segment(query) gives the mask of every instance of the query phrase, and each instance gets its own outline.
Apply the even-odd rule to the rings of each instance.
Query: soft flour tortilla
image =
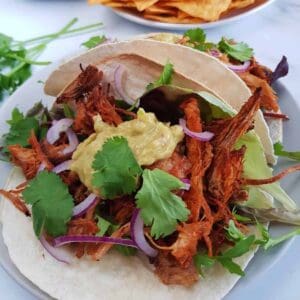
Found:
[[[179,286],[164,286],[152,271],[150,264],[138,256],[132,257],[126,257],[113,251],[107,255],[99,262],[92,261],[87,258],[78,259],[74,258],[72,264],[68,265],[57,261],[47,253],[35,236],[33,231],[31,219],[20,213],[8,200],[2,199],[3,203],[1,220],[3,224],[3,237],[11,258],[14,263],[24,276],[31,280],[34,284],[54,298],[68,300],[92,300],[107,299],[142,300],[147,299],[168,300],[197,299],[218,300],[224,297],[232,288],[238,280],[239,276],[231,274],[218,264],[205,273],[205,277],[192,287],[186,288]],[[15,168],[5,189],[11,189],[25,180],[19,169]],[[244,269],[254,254],[254,250],[236,260]]]
[[[163,65],[169,60],[174,66],[176,73],[188,79],[198,83],[199,88],[212,91],[215,95],[229,104],[237,111],[248,100],[251,95],[250,91],[244,82],[233,72],[217,59],[207,54],[184,46],[148,39],[140,39],[110,44],[101,45],[91,50],[86,53],[74,58],[62,65],[55,71],[50,76],[45,85],[45,92],[50,95],[56,96],[79,75],[80,71],[79,64],[84,66],[89,64],[96,65],[105,72],[106,60],[117,60],[119,56],[134,55],[142,57],[157,64],[161,70]],[[127,77],[130,82],[125,87],[125,91],[131,96],[140,97],[145,91],[145,85],[158,77],[147,76],[148,80],[143,87],[136,83],[140,78],[145,76],[153,71],[148,66],[144,66],[142,61],[138,62],[131,69],[131,74]],[[267,159],[270,164],[274,164],[276,161],[274,154],[273,145],[270,135],[269,129],[264,119],[261,111],[256,113],[255,122],[255,130],[262,142]],[[187,87],[184,82],[177,82],[180,86]],[[199,91],[195,87],[195,91]]]

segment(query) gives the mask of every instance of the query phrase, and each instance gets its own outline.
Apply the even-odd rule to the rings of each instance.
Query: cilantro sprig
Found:
[[[242,43],[234,43],[229,40],[222,38],[220,42],[218,44],[218,48],[221,52],[225,53],[230,57],[242,62],[249,60],[253,55],[253,49],[249,47],[246,43],[240,42]]]
[[[142,169],[137,162],[131,149],[129,148],[127,140],[123,137],[114,137],[107,140],[104,144],[101,150],[96,153],[92,166],[95,172],[94,171],[92,182],[95,187],[99,189],[100,195],[106,199],[113,199],[118,196],[123,195],[130,194],[136,190],[138,182],[138,177],[142,174]]]
[[[185,45],[198,50],[206,52],[211,49],[219,49],[223,53],[227,54],[230,57],[239,61],[243,62],[249,60],[253,55],[253,49],[249,47],[246,43],[240,42],[242,43],[236,43],[231,40],[225,39],[224,37],[216,44],[206,41],[206,35],[202,28],[191,29],[186,31],[183,36],[189,39]]]
[[[102,23],[93,24],[77,28],[71,29],[78,19],[74,18],[60,30],[54,33],[41,36],[23,41],[16,41],[11,37],[4,34],[0,33],[0,101],[6,92],[10,94],[32,75],[31,69],[32,65],[46,65],[50,63],[49,61],[36,61],[36,60],[46,48],[49,43],[63,36],[67,36],[90,31],[94,29],[98,29],[102,24]]]
[[[199,28],[194,28],[196,29],[192,29],[188,30],[184,33],[184,37],[188,38],[188,42],[192,48],[196,49],[200,51],[207,51],[217,46],[214,43],[206,42],[206,35],[203,29]]]
[[[146,225],[151,225],[151,235],[157,238],[168,235],[175,231],[178,221],[186,221],[190,212],[181,198],[173,193],[171,192],[183,187],[183,183],[175,177],[159,169],[149,170],[145,169],[143,173],[143,184],[136,196],[137,207],[141,209],[141,216]]]
[[[10,125],[10,129],[8,133],[4,135],[4,152],[7,152],[7,146],[11,145],[15,145],[17,144],[22,146],[25,147],[29,146],[28,140],[32,131],[34,131],[36,135],[37,133],[38,135],[39,128],[39,124],[38,120],[34,117],[25,117],[24,114],[19,111],[16,107],[12,112],[11,119],[6,122]]]
[[[32,180],[28,184],[22,195],[25,203],[32,205],[32,214],[34,231],[37,237],[39,238],[44,229],[49,234],[54,237],[61,235],[66,234],[67,230],[67,223],[71,218],[74,205],[72,196],[70,194],[67,186],[57,174],[46,171],[42,171]]]
[[[98,189],[102,197],[106,199],[113,199],[120,195],[131,194],[137,190],[140,177],[142,174],[142,185],[136,195],[136,204],[141,210],[141,216],[146,225],[151,226],[151,234],[155,237],[166,236],[175,231],[178,221],[186,221],[189,214],[189,211],[181,198],[172,192],[183,187],[183,183],[175,177],[159,169],[151,170],[145,169],[144,171],[138,164],[128,144],[127,140],[123,137],[114,137],[107,140],[104,144],[101,150],[96,153],[92,166],[94,171],[92,182],[94,186]],[[100,230],[99,234],[105,234],[111,225],[106,220],[99,218],[98,223]]]

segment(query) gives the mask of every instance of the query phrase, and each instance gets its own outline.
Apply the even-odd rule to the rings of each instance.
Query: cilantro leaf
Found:
[[[112,199],[120,195],[130,194],[136,190],[139,176],[143,171],[137,162],[132,151],[129,146],[127,140],[123,137],[114,137],[107,140],[104,144],[101,150],[96,153],[92,166],[95,172],[94,171],[92,182],[95,187],[99,189],[101,196],[107,199]]]
[[[188,37],[189,38],[189,42],[194,43],[202,44],[204,43],[206,39],[206,35],[203,29],[199,28],[194,28],[196,29],[191,29],[187,30],[184,34],[184,37]]]
[[[47,233],[54,237],[65,234],[67,231],[67,223],[71,218],[74,205],[72,196],[69,193],[68,188],[57,174],[50,172],[42,171],[32,180],[28,184],[28,185],[22,194],[25,202],[32,205],[32,214],[34,231],[37,237],[39,237],[44,229]]]
[[[275,155],[289,158],[291,159],[300,161],[300,151],[297,151],[293,152],[284,150],[284,146],[279,142],[278,142],[274,144],[274,151]]]
[[[245,274],[244,272],[238,264],[234,262],[231,258],[225,257],[217,257],[217,261],[222,264],[223,267],[227,269],[230,273],[236,274],[242,276],[246,275]]]
[[[164,85],[170,85],[172,82],[172,78],[174,71],[173,66],[174,65],[168,62],[167,62],[163,69],[163,70],[160,76],[157,80],[152,83],[148,84],[148,85],[146,88],[147,91],[149,91],[157,87]]]
[[[90,39],[83,43],[81,44],[84,46],[89,49],[93,48],[107,40],[108,39],[104,36],[106,35],[101,35],[103,36],[94,36],[90,38]]]
[[[14,108],[11,115],[11,120],[7,120],[6,122],[10,125],[11,125],[15,124],[24,119],[24,114],[21,112],[20,112],[18,108]]]
[[[242,42],[240,43],[235,44],[231,44],[230,41],[229,41],[224,38],[222,38],[222,40],[218,43],[218,47],[220,51],[237,60],[243,62],[249,60],[253,55],[253,49],[250,48],[247,44]]]
[[[151,231],[151,235],[157,238],[168,235],[175,231],[178,221],[186,221],[190,212],[186,207],[185,203],[180,197],[172,193],[172,191],[183,187],[183,183],[175,177],[159,169],[150,170],[146,169],[143,173],[143,183],[142,188],[137,192],[136,199],[137,207],[141,209],[141,216],[146,225],[152,226]]]
[[[184,44],[187,46],[196,49],[200,51],[207,51],[217,46],[214,43],[206,42],[206,35],[203,29],[199,28],[194,28],[196,29],[191,29],[186,31],[183,36],[188,38],[188,43]]]
[[[39,123],[37,119],[33,117],[24,117],[24,115],[16,108],[12,111],[12,115],[11,120],[8,120],[7,123],[10,124],[10,129],[8,133],[4,135],[4,146],[5,148],[10,145],[15,145],[17,144],[22,146],[25,147],[29,146],[28,140],[32,131],[33,130],[37,135],[39,131]]]

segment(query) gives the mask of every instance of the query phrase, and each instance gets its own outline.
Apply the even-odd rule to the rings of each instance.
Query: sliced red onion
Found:
[[[45,235],[41,235],[40,240],[41,243],[47,252],[53,257],[57,260],[64,263],[69,264],[71,263],[70,256],[68,252],[64,249],[62,248],[58,249],[54,247],[48,242],[44,236]]]
[[[52,127],[48,130],[46,138],[48,142],[48,143],[53,144],[59,139],[60,135],[60,133],[65,132],[72,126],[73,122],[73,120],[71,119],[65,118],[55,122],[54,121]]]
[[[235,72],[239,73],[240,72],[246,72],[250,66],[251,62],[250,61],[246,61],[241,65],[239,65],[227,64],[228,68]]]
[[[181,189],[185,190],[189,190],[191,186],[190,180],[186,178],[180,180],[186,185]]]
[[[46,168],[46,166],[44,162],[42,162],[39,167],[37,173],[41,172],[42,171]]]
[[[124,67],[121,65],[119,65],[115,70],[114,74],[114,78],[115,86],[117,92],[120,96],[126,103],[130,105],[134,105],[136,102],[135,100],[130,98],[126,93],[123,88],[122,83],[122,81],[125,71]],[[138,106],[137,104],[136,106]]]
[[[146,239],[144,235],[144,225],[143,221],[141,217],[140,209],[136,209],[133,214],[131,221],[131,237],[139,249],[143,251],[147,256],[153,257],[157,256],[158,252],[158,251],[150,246]]]
[[[92,193],[80,203],[73,208],[73,216],[76,217],[82,216],[96,201],[97,195],[96,195]]]
[[[67,138],[68,136],[69,145],[65,148],[64,148],[62,152],[64,155],[69,154],[75,151],[79,143],[77,136],[72,129],[68,129],[66,132]]]
[[[103,236],[103,237],[98,236],[78,235],[70,235],[68,236],[64,235],[66,236],[61,236],[54,239],[54,247],[58,247],[62,246],[66,244],[75,243],[104,243],[115,244],[132,247],[137,248],[136,244],[131,240],[130,239],[116,238]]]
[[[56,166],[52,169],[52,172],[56,173],[57,174],[58,174],[62,172],[70,169],[70,167],[72,160],[68,160]]]
[[[214,133],[208,131],[200,132],[195,132],[188,129],[186,125],[186,121],[184,119],[180,119],[179,122],[179,123],[183,130],[185,134],[192,138],[194,138],[200,141],[209,141],[214,137]]]
[[[211,54],[212,56],[217,58],[221,56],[222,55],[220,51],[216,49],[211,49],[209,52],[210,56]]]

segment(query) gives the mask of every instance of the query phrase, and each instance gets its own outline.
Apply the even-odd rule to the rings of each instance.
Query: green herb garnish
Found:
[[[148,85],[146,88],[147,91],[149,91],[157,87],[164,85],[168,85],[172,83],[172,78],[174,71],[173,66],[171,63],[167,62],[163,69],[163,70],[160,76],[157,80],[152,83],[148,84]]]
[[[274,144],[274,151],[275,155],[289,158],[290,159],[296,160],[300,161],[300,151],[287,151],[285,150],[283,145],[279,142],[278,142]]]
[[[172,193],[172,191],[182,188],[184,184],[177,178],[159,169],[150,170],[146,169],[143,173],[143,184],[136,196],[137,207],[141,209],[141,216],[145,223],[147,225],[151,226],[151,235],[157,238],[168,235],[175,231],[178,221],[186,221],[190,212],[187,208],[183,200],[178,196]]]
[[[66,234],[67,230],[67,224],[72,216],[72,211],[74,206],[73,199],[68,190],[68,188],[57,174],[46,171],[39,172],[36,177],[28,183],[28,185],[22,194],[25,202],[32,205],[32,215],[34,231],[38,238],[39,238],[44,229],[49,234],[54,237],[61,235]]]
[[[104,144],[101,150],[96,153],[92,166],[95,172],[94,171],[92,182],[95,187],[99,189],[101,196],[107,199],[112,199],[120,195],[130,194],[136,190],[139,176],[143,171],[137,162],[132,151],[129,147],[127,140],[123,137],[114,137],[107,140]]]
[[[101,35],[103,36],[94,36],[87,40],[86,42],[82,43],[82,45],[89,49],[91,49],[101,44],[107,40],[108,39],[104,36],[106,35]]]

